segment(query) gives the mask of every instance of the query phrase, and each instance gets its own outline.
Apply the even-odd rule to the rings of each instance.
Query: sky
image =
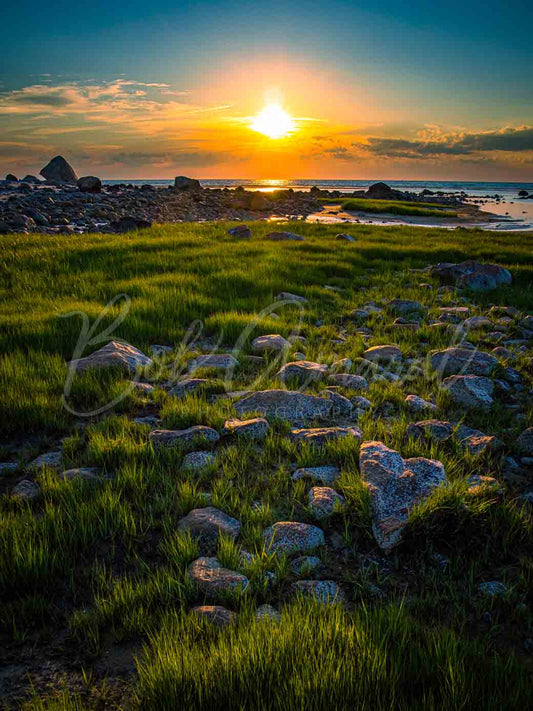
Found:
[[[433,3],[420,0],[382,0],[376,6],[347,0],[270,0],[264,3],[241,0],[198,1],[94,0],[85,4],[64,0],[18,0],[0,9],[3,36],[0,63],[0,171],[35,175],[53,155],[62,154],[80,175],[97,175],[103,179],[170,178],[182,174],[200,178],[308,178],[533,181],[533,5],[522,0]],[[275,140],[252,129],[253,118],[271,103],[280,106],[292,119],[292,132]]]

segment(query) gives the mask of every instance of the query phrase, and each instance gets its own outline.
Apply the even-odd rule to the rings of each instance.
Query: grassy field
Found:
[[[339,203],[343,211],[363,212],[381,214],[392,214],[409,216],[430,217],[438,216],[443,217],[453,217],[457,216],[457,212],[438,203],[426,203],[422,202],[414,204],[410,202],[397,200],[385,200],[358,198],[348,198],[342,199],[328,198],[318,199],[323,204],[338,205]]]
[[[406,425],[427,416],[410,413],[404,400],[408,392],[436,400],[439,420],[459,415],[432,375],[422,371],[405,382],[375,381],[364,394],[373,405],[358,421],[364,440],[378,439],[407,456],[426,456],[442,461],[451,483],[412,512],[403,544],[387,557],[379,551],[372,534],[369,497],[359,475],[359,443],[345,439],[315,449],[290,443],[285,422],[275,422],[261,445],[224,439],[215,447],[216,463],[198,473],[181,469],[185,448],[156,453],[148,442],[149,426],[132,422],[135,416],[157,416],[164,427],[181,428],[203,423],[219,430],[234,413],[232,391],[276,387],[275,364],[261,378],[262,366],[245,359],[254,336],[273,333],[306,336],[291,351],[304,350],[307,360],[330,364],[342,357],[357,359],[368,346],[395,342],[405,357],[424,358],[431,351],[448,345],[450,335],[423,323],[418,330],[395,328],[391,314],[373,314],[365,323],[372,335],[364,340],[349,313],[371,300],[417,299],[435,316],[439,307],[464,303],[455,291],[438,291],[438,284],[419,269],[434,263],[472,258],[500,263],[513,271],[514,285],[484,295],[468,295],[472,315],[486,313],[491,304],[508,305],[533,314],[533,234],[350,225],[355,244],[335,240],[335,226],[289,223],[286,228],[305,235],[305,242],[271,242],[263,239],[272,225],[254,223],[252,240],[239,241],[226,234],[226,223],[161,226],[129,235],[6,235],[0,245],[0,393],[1,461],[19,461],[19,470],[0,478],[0,662],[8,671],[0,676],[0,708],[81,709],[512,709],[531,703],[533,617],[531,609],[533,525],[531,511],[514,489],[468,491],[467,476],[478,472],[502,479],[503,456],[487,453],[472,456],[450,442],[426,444],[405,437]],[[289,560],[265,551],[261,531],[280,519],[313,522],[307,504],[308,482],[290,480],[293,467],[334,464],[342,470],[336,489],[346,498],[346,509],[321,522],[328,544],[319,550],[324,579],[337,581],[349,604],[321,607],[295,597]],[[187,566],[203,551],[197,541],[177,530],[178,521],[193,508],[206,505],[208,493],[211,504],[240,520],[243,528],[236,542],[222,536],[212,551],[225,567],[245,573],[251,585],[220,603],[239,614],[237,624],[218,630],[189,613],[204,601],[187,574]],[[132,392],[114,407],[88,419],[79,415],[106,405],[125,390],[127,378],[117,370],[93,371],[77,377],[63,407],[66,372],[84,322],[83,313],[106,337],[87,351],[120,337],[148,354],[153,343],[174,348],[152,368],[153,398]],[[214,370],[196,374],[215,379],[211,389],[178,400],[161,386],[187,366],[194,348],[187,336],[194,321],[204,348],[217,344],[226,353],[238,343],[239,366],[228,383]],[[45,467],[35,475],[42,495],[31,503],[14,499],[9,493],[32,457],[62,447],[64,467],[102,467],[107,477],[99,481],[66,481]],[[521,422],[498,402],[490,413],[466,412],[465,422],[501,439],[508,453],[518,434],[533,422],[531,401]],[[504,596],[490,599],[478,593],[479,582],[502,580],[508,588]],[[267,602],[282,612],[281,623],[255,620],[254,609]],[[276,297],[282,290],[307,297],[305,307],[278,304]],[[120,293],[128,296],[129,312],[115,328],[124,300],[103,309]],[[513,364],[532,387],[526,354]],[[483,333],[471,332],[469,340],[481,343]],[[255,555],[243,560],[242,549]]]

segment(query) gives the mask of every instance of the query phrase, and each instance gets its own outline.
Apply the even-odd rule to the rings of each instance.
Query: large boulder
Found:
[[[378,182],[370,186],[366,192],[366,197],[373,199],[398,199],[398,197],[403,197],[403,194],[399,191],[394,190],[384,182]]]
[[[202,190],[201,184],[198,180],[186,177],[187,176],[176,176],[174,183],[174,188],[181,191],[198,192]]]
[[[327,399],[294,391],[276,389],[255,392],[245,397],[234,404],[234,408],[239,416],[251,412],[258,413],[264,417],[270,417],[288,421],[291,424],[296,425],[314,420],[327,418],[333,410],[333,403]]]
[[[8,182],[18,182],[18,178],[13,174],[9,173],[10,174],[7,174],[5,179],[7,183]]]
[[[467,375],[488,376],[498,363],[497,358],[491,355],[478,350],[456,347],[451,347],[441,351],[437,351],[431,355],[431,367],[443,376],[460,374]]]
[[[77,184],[77,177],[75,172],[66,160],[61,156],[55,156],[39,173],[47,180],[53,182],[72,184]]]
[[[81,192],[92,193],[100,193],[102,189],[102,185],[101,181],[98,177],[92,176],[85,176],[78,179],[77,184],[78,187]]]
[[[441,462],[424,458],[415,458],[404,460],[399,453],[387,447],[381,442],[372,441],[361,444],[360,465],[361,476],[370,491],[373,523],[373,532],[379,546],[386,551],[390,550],[400,542],[410,512],[415,505],[423,501],[438,487],[447,483],[445,471]]]
[[[493,264],[483,264],[472,261],[466,261],[461,263],[440,263],[430,268],[430,274],[438,278],[445,283],[450,283],[462,286],[476,292],[484,292],[492,290],[503,285],[510,285],[512,281],[511,273],[503,267]]]
[[[122,343],[115,341],[110,341],[107,345],[87,356],[68,363],[69,367],[76,370],[77,372],[92,368],[100,368],[116,366],[121,368],[131,373],[135,373],[138,369],[151,366],[154,362],[139,350],[128,344]]]

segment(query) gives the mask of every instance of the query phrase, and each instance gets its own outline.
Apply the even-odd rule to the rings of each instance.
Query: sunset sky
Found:
[[[63,154],[79,174],[95,174],[103,178],[165,178],[181,174],[206,178],[292,178],[533,180],[533,55],[531,44],[533,5],[522,0],[432,3],[427,1],[382,0],[373,10],[370,3],[304,0],[257,2],[238,0],[182,2],[134,0],[93,0],[89,2],[18,0],[0,10],[3,38],[0,65],[0,167],[3,173],[36,173],[53,155]],[[271,104],[281,107],[292,119],[293,131],[274,140],[252,129],[253,118]]]

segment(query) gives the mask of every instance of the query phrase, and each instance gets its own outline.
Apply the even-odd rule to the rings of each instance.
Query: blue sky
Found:
[[[367,9],[367,3],[306,1],[251,3],[244,0],[195,3],[93,0],[85,4],[54,0],[19,0],[0,10],[3,35],[0,76],[4,113],[0,102],[0,123],[10,144],[33,142],[27,128],[48,125],[53,118],[52,99],[42,100],[40,113],[33,104],[33,116],[11,109],[10,93],[38,86],[104,85],[119,80],[168,85],[166,91],[187,92],[188,99],[179,99],[196,111],[226,104],[232,106],[232,119],[242,118],[259,109],[265,92],[276,87],[299,115],[327,123],[330,135],[366,129],[366,137],[416,141],[430,129],[446,135],[510,130],[533,125],[533,52],[531,48],[532,6],[522,2],[449,2],[444,4],[382,0],[376,9]],[[185,131],[188,143],[179,148],[188,155],[200,150],[208,129],[204,125],[196,137],[189,121]],[[505,157],[502,168],[508,177],[513,170],[521,177],[532,165],[522,148],[512,171],[510,156]],[[68,119],[62,109],[57,121],[90,133],[90,123],[84,126],[80,104]],[[119,147],[119,140],[100,114],[99,130],[113,139],[108,144]],[[434,153],[416,161],[416,173],[424,164],[435,176]],[[151,116],[156,112],[152,102],[161,102],[163,114],[168,98],[150,96]],[[26,142],[17,134],[14,122],[22,120],[26,126]],[[80,144],[75,152],[90,164],[91,139],[83,157]],[[133,153],[134,137],[129,135],[122,148]],[[45,142],[40,140],[33,159],[45,153]],[[168,152],[172,148],[159,137],[158,151]],[[477,167],[456,164],[461,170],[481,171],[479,160]],[[18,107],[32,99],[15,93]],[[493,154],[486,162],[488,171],[495,169]],[[13,162],[15,146],[8,146],[8,160]],[[411,173],[415,165],[412,157],[407,167]],[[60,148],[57,138],[49,148]],[[353,165],[360,168],[360,154]],[[338,169],[347,170],[346,159]]]

